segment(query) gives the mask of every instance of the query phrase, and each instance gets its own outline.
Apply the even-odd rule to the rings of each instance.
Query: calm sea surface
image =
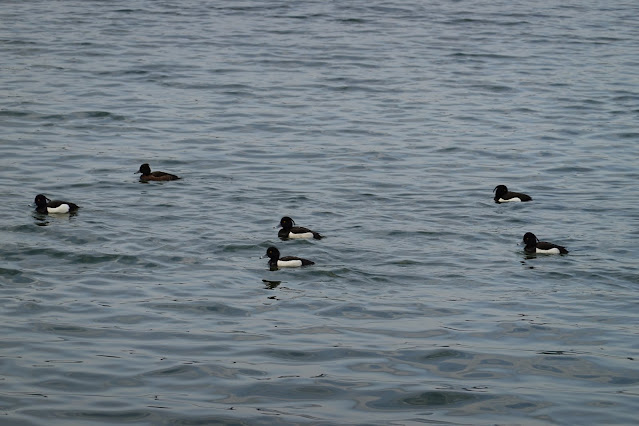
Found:
[[[562,425],[636,424],[639,392],[639,6],[635,0],[478,1],[40,1],[3,1],[0,10],[0,312],[3,330],[0,342],[0,423],[4,425],[385,424]],[[284,214],[325,235],[322,241],[280,241],[275,227]],[[303,269],[270,271],[262,256],[270,245],[317,262]],[[569,248],[567,256],[525,256],[520,240],[526,231]],[[34,212],[33,199],[39,193],[80,204],[79,214],[42,216]],[[491,191],[498,183],[533,196],[532,203],[495,205]],[[176,182],[140,183],[134,173],[142,163],[183,176]]]

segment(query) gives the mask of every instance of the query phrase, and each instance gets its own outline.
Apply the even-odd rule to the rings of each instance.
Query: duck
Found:
[[[495,203],[514,202],[525,202],[533,200],[529,195],[521,193],[515,192],[510,192],[506,185],[497,185],[494,189],[495,194],[494,199]]]
[[[141,173],[140,180],[143,181],[168,181],[181,179],[178,176],[168,173],[160,171],[156,171],[152,172],[149,163],[145,163],[140,166],[139,170],[134,173]]]
[[[36,210],[38,213],[47,214],[63,214],[77,211],[79,208],[79,206],[73,203],[65,201],[57,200],[51,200],[42,194],[38,194],[35,198]]]
[[[279,227],[283,228],[278,232],[278,237],[283,240],[288,239],[308,239],[312,238],[320,240],[324,237],[318,233],[307,228],[303,227],[294,226],[295,224],[292,218],[286,216],[281,218]]]
[[[530,232],[526,232],[523,237],[523,242],[526,244],[524,250],[527,253],[550,254],[568,254],[569,252],[565,247],[561,246],[548,242],[540,241],[534,234]]]
[[[298,267],[312,265],[316,262],[294,256],[290,256],[280,257],[280,251],[275,247],[272,246],[267,249],[265,257],[269,257],[268,263],[271,270],[275,270],[282,267]]]

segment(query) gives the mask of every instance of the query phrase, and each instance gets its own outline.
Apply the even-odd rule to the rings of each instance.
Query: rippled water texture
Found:
[[[258,1],[224,2],[179,1],[33,1],[4,1],[0,10],[0,172],[2,338],[0,342],[0,423],[10,425],[129,424],[634,424],[639,402],[638,285],[639,7],[635,1],[501,2]],[[262,257],[270,245],[316,262],[309,268],[270,271]],[[323,240],[280,241],[275,227],[284,214],[326,236]],[[568,256],[525,255],[520,241],[526,231],[570,249]],[[38,215],[32,202],[37,193],[81,205],[75,215]],[[494,204],[491,191],[498,183],[533,196],[532,203]],[[144,163],[184,178],[176,182],[140,183],[134,172]]]

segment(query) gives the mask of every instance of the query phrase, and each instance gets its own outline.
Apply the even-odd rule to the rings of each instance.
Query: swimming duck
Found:
[[[140,180],[143,181],[168,181],[180,179],[178,176],[161,171],[157,171],[151,172],[151,169],[148,163],[145,163],[140,166],[139,170],[134,173],[141,173]]]
[[[35,198],[36,210],[38,213],[47,214],[61,214],[78,211],[79,207],[78,205],[66,201],[56,200],[51,200],[42,194],[38,194]]]
[[[291,218],[286,216],[281,218],[279,226],[282,228],[278,233],[278,237],[282,239],[308,239],[312,238],[316,239],[320,239],[323,237],[317,232],[315,232],[307,228],[303,227],[294,226],[295,222]]]
[[[269,247],[266,252],[266,257],[269,257],[269,267],[274,270],[280,267],[298,267],[310,265],[314,265],[314,262],[309,260],[293,256],[280,257],[280,251],[275,247]]]
[[[497,185],[493,191],[495,193],[494,200],[496,203],[513,202],[522,202],[531,201],[532,199],[529,195],[521,193],[515,192],[510,192],[505,185]]]
[[[537,237],[531,232],[527,232],[523,237],[523,242],[526,244],[524,250],[527,253],[550,254],[567,254],[568,250],[564,247],[549,242],[539,241]]]

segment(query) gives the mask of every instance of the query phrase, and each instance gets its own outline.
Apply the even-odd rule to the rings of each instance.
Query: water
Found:
[[[277,2],[144,2],[69,2],[4,2],[0,11],[1,247],[2,338],[0,356],[0,408],[4,425],[128,424],[633,424],[639,402],[638,288],[639,66],[639,7],[633,1],[509,2]],[[321,241],[279,241],[274,227],[285,214],[327,236]],[[269,246],[316,261],[313,267],[270,272],[261,257]],[[568,256],[525,256],[519,240],[527,230],[570,249]],[[79,203],[78,215],[39,216],[31,204],[38,193]],[[134,173],[141,163],[183,176],[178,182],[141,184]],[[534,196],[533,203],[496,205],[490,191],[499,183]]]

